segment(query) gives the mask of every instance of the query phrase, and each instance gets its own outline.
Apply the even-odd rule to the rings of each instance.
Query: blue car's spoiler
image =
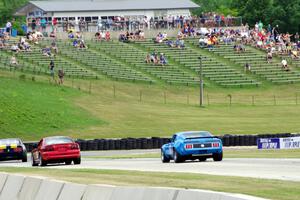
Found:
[[[215,136],[209,136],[205,137],[196,137],[184,138],[187,139],[201,139],[214,138],[218,138],[219,140],[219,137]]]

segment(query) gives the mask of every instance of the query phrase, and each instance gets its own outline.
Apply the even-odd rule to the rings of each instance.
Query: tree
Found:
[[[300,12],[299,14],[300,6],[300,0],[286,0],[284,1],[274,0],[274,3],[270,19],[270,22],[274,25],[279,25],[280,30],[284,32],[290,32],[292,33],[299,32],[300,28]]]
[[[265,23],[270,20],[269,19],[271,14],[272,6],[272,0],[249,0],[245,1],[241,0],[234,0],[231,5],[239,10],[239,14],[243,17],[243,21],[248,23],[250,25],[254,25],[256,22],[261,21]]]
[[[226,15],[231,15],[235,16],[237,13],[237,11],[236,10],[231,8],[231,4],[232,0],[192,0],[200,6],[200,8],[194,10],[193,12],[194,14],[199,15],[203,12],[215,12],[220,13]]]

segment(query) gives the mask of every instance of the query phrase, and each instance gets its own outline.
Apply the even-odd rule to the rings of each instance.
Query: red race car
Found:
[[[48,137],[41,139],[37,146],[32,150],[32,166],[45,166],[50,163],[65,163],[66,165],[70,165],[73,161],[75,165],[77,165],[81,163],[81,159],[80,148],[78,144],[74,142],[74,140],[68,137],[60,136],[57,136],[53,137]]]

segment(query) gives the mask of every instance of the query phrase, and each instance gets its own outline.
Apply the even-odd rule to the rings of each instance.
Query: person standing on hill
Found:
[[[6,24],[6,32],[10,35],[11,34],[11,30],[12,24],[9,20]]]
[[[58,71],[59,83],[59,84],[63,84],[64,80],[64,74],[65,76],[63,69],[59,69]]]
[[[49,66],[50,71],[50,75],[54,80],[54,66],[55,68],[54,60],[51,60]]]
[[[278,42],[278,37],[280,33],[279,32],[279,27],[277,24],[273,29],[272,33],[274,36],[275,41]]]

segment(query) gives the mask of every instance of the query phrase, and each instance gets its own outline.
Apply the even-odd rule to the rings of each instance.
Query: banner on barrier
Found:
[[[295,149],[300,148],[300,137],[290,137],[288,138],[262,138],[258,139],[257,143],[258,147],[258,149]]]
[[[280,138],[280,145],[281,149],[295,149],[300,148],[300,137],[291,137],[289,138]]]
[[[259,138],[257,142],[258,148],[259,149],[280,149],[280,139],[278,138]]]

